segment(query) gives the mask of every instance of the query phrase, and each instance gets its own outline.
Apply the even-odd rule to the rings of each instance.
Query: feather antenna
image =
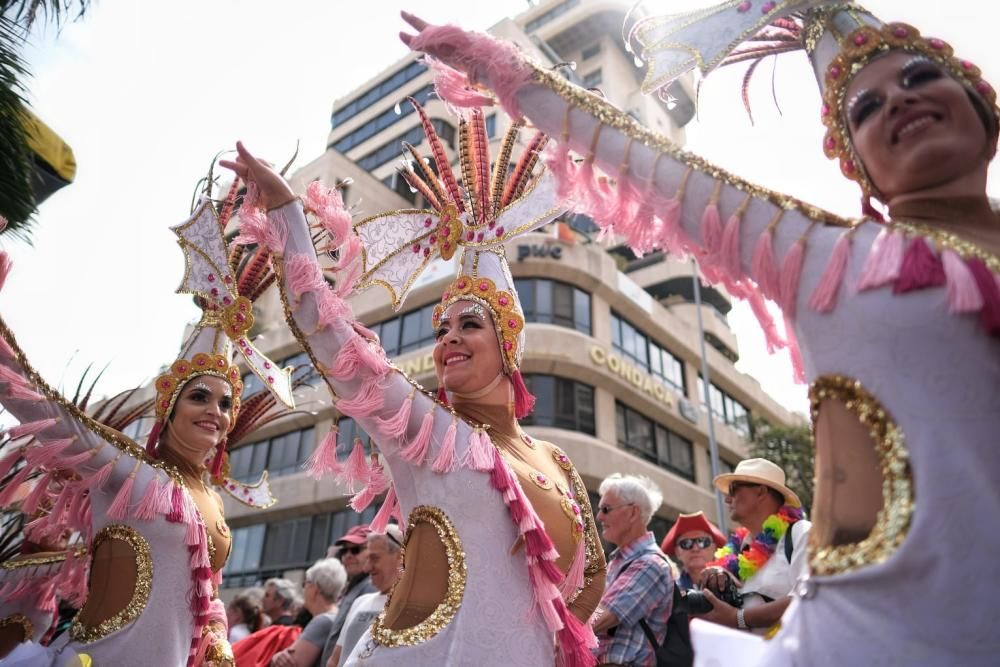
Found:
[[[472,153],[474,160],[475,188],[475,198],[479,208],[478,217],[479,224],[486,224],[491,204],[489,147],[488,138],[484,115],[481,110],[477,109],[471,114],[470,129],[472,141]]]
[[[462,170],[462,181],[473,220],[479,220],[479,216],[475,193],[475,178],[473,166],[474,155],[472,146],[471,131],[469,122],[463,119],[459,124],[460,146],[460,162]]]
[[[438,211],[442,210],[443,206],[431,189],[415,172],[407,166],[399,169],[399,173],[409,185],[421,194],[430,207]]]
[[[461,192],[440,139],[432,123],[428,118],[422,106],[413,98],[409,97],[408,99],[419,115],[424,132],[428,140],[437,169],[451,200],[455,202],[460,213],[464,211]],[[439,201],[443,204],[445,198],[438,197]]]
[[[509,163],[513,148],[524,125],[524,120],[515,120],[509,126],[501,143],[501,149],[493,168],[493,173],[491,186],[492,204],[491,215],[495,218],[501,210],[501,203],[505,188],[504,189],[505,180],[508,174]]]
[[[538,160],[542,149],[547,142],[549,137],[540,131],[534,135],[522,154],[507,184],[501,203],[501,208],[506,207],[522,193]]]
[[[449,201],[447,194],[443,190],[440,181],[429,165],[419,153],[414,146],[406,142],[403,142],[404,147],[411,155],[420,172],[422,179],[429,185],[438,201],[443,203]],[[444,171],[451,169],[447,162],[444,164]],[[436,165],[439,170],[442,170],[440,165]]]

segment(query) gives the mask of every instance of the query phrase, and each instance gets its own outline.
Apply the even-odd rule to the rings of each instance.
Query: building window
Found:
[[[396,137],[358,159],[355,163],[362,169],[370,172],[382,165],[403,155],[402,143],[405,142],[418,147],[425,137],[422,126],[418,125],[412,128],[405,133]],[[441,139],[450,146],[454,148],[455,130],[453,126],[439,119],[432,119],[431,122]],[[409,192],[409,186],[403,179],[403,185]]]
[[[415,203],[418,195],[415,189],[414,190],[398,172],[394,172],[382,179],[382,183],[401,197],[413,204]]]
[[[726,392],[712,383],[709,390],[709,396],[713,417],[733,428],[745,438],[752,438],[751,415],[749,409]],[[704,408],[704,383],[699,373],[698,382],[698,400]]]
[[[385,80],[367,90],[359,96],[339,109],[334,111],[331,118],[331,123],[333,127],[343,123],[382,99],[392,92],[426,71],[426,65],[420,61],[414,61]]]
[[[336,512],[319,514],[233,529],[231,553],[223,570],[223,587],[245,587],[263,584],[267,578],[281,577],[289,570],[308,568],[317,560],[325,556],[329,546],[351,528],[362,523],[371,523],[381,503],[376,501],[360,514],[348,507]]]
[[[338,460],[342,461],[348,458],[353,449],[355,439],[360,439],[363,444],[365,453],[370,455],[371,447],[370,436],[360,428],[352,418],[348,417],[343,417],[337,423],[337,445],[336,450]]]
[[[368,327],[379,336],[383,348],[387,356],[392,357],[433,344],[436,336],[432,324],[432,312],[437,303],[432,303],[400,316],[394,317],[372,325]]]
[[[611,320],[612,338],[612,347],[630,361],[677,391],[682,395],[686,395],[686,386],[683,362],[668,350],[649,340],[647,336],[622,317],[612,312]]]
[[[565,0],[565,1],[549,10],[527,23],[525,27],[525,32],[529,33],[533,32],[539,28],[565,13],[575,6],[579,4],[580,0]]]
[[[596,43],[584,48],[581,53],[581,59],[586,60],[593,57],[597,55],[601,52],[602,47],[600,42],[596,42]]]
[[[491,139],[496,136],[497,126],[497,118],[495,113],[486,117],[485,122],[485,126],[487,137]]]
[[[587,74],[583,78],[583,88],[593,88],[601,85],[603,80],[602,75],[602,70],[599,68]]]
[[[693,443],[623,404],[616,401],[616,430],[618,446],[646,460],[689,480],[694,481]]]
[[[239,481],[248,482],[256,481],[265,469],[274,477],[300,472],[311,454],[315,445],[315,429],[311,427],[277,436],[270,439],[241,446],[229,452],[230,464],[230,476]]]
[[[291,376],[293,381],[304,380],[307,385],[316,385],[319,381],[319,376],[316,374],[311,361],[307,353],[302,351],[283,359],[278,365],[282,368],[286,368],[291,367],[292,371]]]
[[[591,298],[590,294],[569,284],[547,279],[525,278],[527,279],[515,279],[514,283],[524,312],[526,322],[548,323],[575,329],[588,335],[592,335],[591,314]]]
[[[370,138],[408,116],[414,112],[412,105],[407,102],[398,104],[399,113],[396,112],[396,108],[390,108],[376,116],[366,123],[347,134],[328,146],[341,153],[345,153]],[[426,104],[433,93],[433,84],[429,84],[412,95],[420,104]]]
[[[525,374],[525,383],[536,399],[534,411],[520,422],[523,425],[551,426],[596,435],[594,403],[594,390],[592,386],[564,378],[538,374]]]

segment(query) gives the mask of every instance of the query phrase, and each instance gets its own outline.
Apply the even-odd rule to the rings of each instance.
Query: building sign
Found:
[[[609,353],[602,347],[595,345],[590,348],[590,360],[596,365],[604,367],[613,373],[618,375],[645,393],[671,407],[674,407],[674,393],[646,372],[639,369],[613,353]]]
[[[399,368],[408,376],[415,377],[427,372],[431,372],[435,369],[432,351],[427,353],[410,359],[403,363]]]
[[[524,244],[517,246],[517,261],[522,261],[529,258],[550,258],[558,260],[562,258],[562,246],[554,244]]]

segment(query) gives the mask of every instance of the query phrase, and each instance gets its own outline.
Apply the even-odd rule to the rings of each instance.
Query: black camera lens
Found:
[[[698,590],[691,590],[681,599],[681,611],[690,615],[698,615],[707,613],[713,610],[713,604],[707,599],[702,591]]]

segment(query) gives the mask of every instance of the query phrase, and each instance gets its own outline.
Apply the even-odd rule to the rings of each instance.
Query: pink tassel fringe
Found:
[[[338,431],[334,426],[326,435],[311,455],[306,464],[306,468],[310,476],[317,480],[329,474],[338,475],[342,474],[343,468],[337,459],[337,445]]]
[[[818,312],[831,312],[836,305],[839,292],[845,274],[851,246],[851,237],[850,232],[844,232],[838,239],[831,253],[830,258],[818,284],[809,299],[809,307]]]
[[[942,253],[942,263],[946,279],[949,307],[949,312],[953,314],[976,312],[982,308],[983,300],[974,277],[963,259],[953,251],[945,249]]]
[[[905,238],[902,233],[894,232],[886,228],[881,231],[875,239],[859,278],[857,289],[861,291],[882,286],[897,279],[899,275],[903,257],[904,243]]]
[[[410,462],[418,466],[422,465],[428,453],[430,444],[433,425],[434,410],[433,408],[427,412],[422,421],[420,428],[414,439],[402,448],[399,455],[405,460]]]
[[[443,439],[441,449],[432,466],[432,470],[437,473],[442,474],[447,473],[453,470],[455,463],[455,450],[457,434],[457,421],[453,419],[446,432]]]

